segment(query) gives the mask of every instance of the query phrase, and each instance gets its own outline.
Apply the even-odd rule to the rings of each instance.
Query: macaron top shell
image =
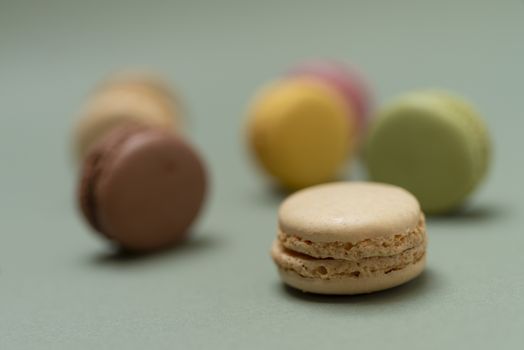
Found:
[[[250,112],[251,117],[249,127],[251,145],[263,167],[284,186],[291,189],[300,188],[332,180],[340,170],[346,159],[350,148],[350,140],[346,130],[354,130],[354,125],[346,118],[347,110],[342,98],[330,89],[310,79],[288,79],[271,85],[262,91],[252,105]]]
[[[415,229],[420,222],[422,213],[419,204],[414,196],[402,188],[385,184],[361,182],[337,182],[311,187],[300,191],[287,198],[282,204],[279,210],[279,230],[287,235],[293,235],[312,242],[360,242],[365,239],[384,238]]]
[[[424,91],[405,95],[392,102],[381,111],[370,131],[365,150],[365,159],[370,177],[375,181],[387,182],[406,188],[418,198],[424,210],[430,213],[440,213],[452,210],[459,206],[485,176],[490,158],[490,144],[487,129],[472,107],[460,99],[439,91]]]
[[[206,177],[204,167],[198,156],[186,142],[172,134],[161,130],[127,126],[114,130],[93,149],[87,159],[79,192],[82,210],[90,223],[96,230],[127,250],[143,251],[163,248],[177,242],[183,238],[200,211],[206,191]]]
[[[337,90],[344,98],[346,102],[355,112],[353,116],[357,118],[357,126],[359,130],[364,130],[369,112],[370,98],[369,89],[361,76],[355,69],[351,69],[346,65],[336,61],[330,60],[315,60],[303,63],[293,68],[290,73],[293,76],[308,76],[316,78]]]

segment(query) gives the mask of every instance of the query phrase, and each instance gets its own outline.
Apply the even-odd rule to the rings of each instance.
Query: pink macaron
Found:
[[[371,97],[368,86],[358,71],[349,67],[343,63],[332,60],[311,60],[299,64],[292,68],[289,73],[292,76],[306,76],[318,79],[337,90],[354,111],[356,118],[356,124],[359,132],[363,132],[365,129],[370,110]]]

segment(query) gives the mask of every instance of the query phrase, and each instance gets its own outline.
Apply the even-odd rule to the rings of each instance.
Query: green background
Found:
[[[517,349],[524,343],[524,271],[522,131],[524,124],[521,107],[524,87],[524,1],[510,1],[280,1],[22,1],[0,1],[0,349],[15,349],[276,348],[423,349]],[[269,246],[276,233],[276,210],[281,199],[249,161],[243,134],[245,108],[256,89],[295,62],[308,57],[332,57],[357,64],[368,76],[380,103],[409,89],[439,87],[455,90],[475,102],[490,126],[495,146],[494,162],[490,176],[461,215],[428,219],[429,257],[427,272],[413,283],[375,295],[334,298],[304,295],[283,289],[269,256]],[[71,126],[87,92],[108,73],[126,67],[147,67],[162,73],[177,85],[188,106],[188,132],[209,163],[213,186],[207,207],[188,243],[169,253],[138,259],[124,259],[114,256],[103,241],[90,232],[76,212],[74,200],[76,173],[69,151]],[[351,178],[364,177],[358,167]]]

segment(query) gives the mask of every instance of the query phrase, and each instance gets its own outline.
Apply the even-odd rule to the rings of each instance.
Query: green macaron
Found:
[[[432,214],[438,214],[456,210],[477,187],[485,176],[490,162],[491,145],[488,131],[482,119],[472,106],[461,98],[446,92],[430,90],[409,93],[394,100],[379,111],[370,129],[366,143],[364,156],[370,178],[375,181],[390,183],[403,187],[413,193],[419,200],[425,212]]]

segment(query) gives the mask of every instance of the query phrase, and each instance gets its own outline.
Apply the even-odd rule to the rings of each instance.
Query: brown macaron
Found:
[[[200,157],[188,143],[178,136],[159,128],[150,128],[135,124],[127,124],[113,130],[91,149],[84,161],[78,192],[81,211],[91,226],[97,231],[125,250],[141,252],[165,248],[178,242],[186,236],[189,228],[202,208],[206,192],[206,171]]]

